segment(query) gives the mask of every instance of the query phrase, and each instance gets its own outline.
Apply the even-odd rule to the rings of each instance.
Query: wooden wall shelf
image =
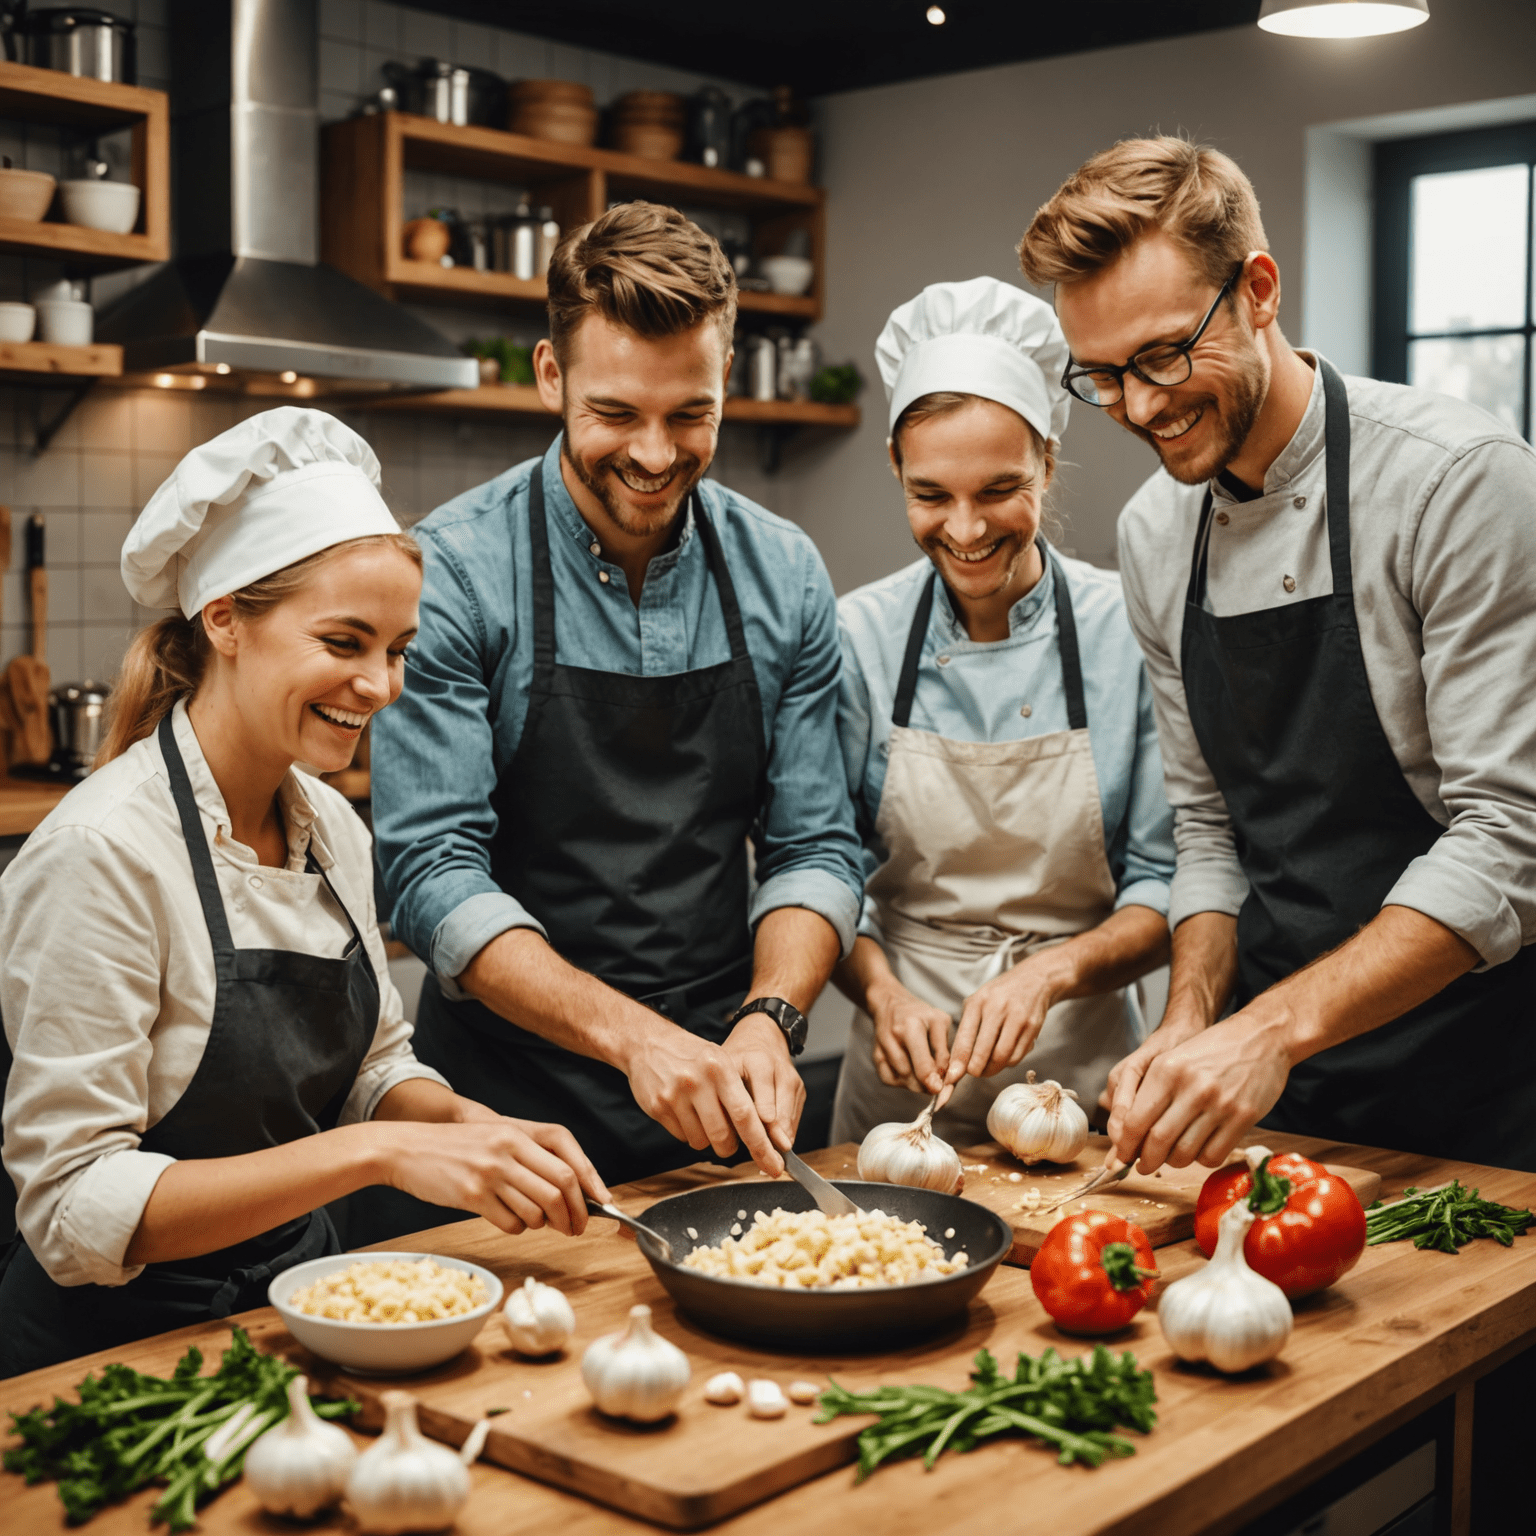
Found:
[[[58,71],[0,61],[0,118],[55,125],[93,135],[127,127],[132,131],[131,180],[141,188],[140,211],[135,231],[121,236],[70,224],[0,219],[0,254],[47,257],[77,268],[104,270],[170,258],[170,177],[168,96],[162,92],[74,76]]]
[[[0,377],[7,382],[38,383],[49,379],[76,380],[117,377],[123,373],[122,347],[112,344],[97,344],[81,347],[56,345],[35,341],[27,343],[0,343]]]
[[[563,229],[595,219],[616,199],[638,197],[713,207],[747,214],[760,253],[775,254],[794,229],[808,232],[817,283],[808,296],[742,293],[740,312],[813,321],[821,317],[824,256],[824,193],[817,187],[744,176],[680,161],[657,161],[601,149],[566,145],[484,127],[462,127],[393,111],[330,124],[322,132],[322,259],[389,297],[411,301],[514,307],[542,305],[547,300],[543,281],[406,260],[402,252],[405,170],[502,182],[527,189],[533,205],[549,205]]]

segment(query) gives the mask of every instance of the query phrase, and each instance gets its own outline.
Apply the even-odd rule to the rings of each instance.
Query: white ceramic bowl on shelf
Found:
[[[26,343],[32,339],[36,321],[36,315],[33,305],[19,302],[0,302],[0,343]]]
[[[52,345],[88,346],[93,342],[94,311],[88,302],[63,299],[38,300],[35,306],[39,339]]]
[[[762,274],[776,294],[796,296],[805,294],[810,287],[814,276],[814,265],[810,258],[795,256],[781,255],[762,258],[758,264]]]
[[[66,222],[114,234],[130,233],[137,219],[141,189],[128,183],[94,180],[69,180],[61,183],[59,189],[64,218]]]
[[[503,1298],[503,1284],[493,1273],[466,1260],[414,1252],[357,1251],[319,1258],[289,1268],[269,1283],[268,1298],[294,1338],[317,1355],[353,1371],[371,1375],[389,1375],[422,1371],[450,1360],[468,1347]],[[440,1265],[465,1270],[482,1281],[488,1300],[463,1315],[417,1323],[354,1322],[323,1318],[298,1311],[288,1304],[294,1292],[354,1263],[387,1260],[417,1261],[430,1257]]]

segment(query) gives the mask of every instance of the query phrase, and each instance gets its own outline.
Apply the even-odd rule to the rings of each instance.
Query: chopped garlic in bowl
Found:
[[[415,1260],[395,1259],[351,1262],[344,1270],[336,1270],[291,1293],[286,1302],[291,1308],[307,1315],[344,1321],[401,1324],[422,1322],[468,1314],[488,1300],[485,1284],[475,1275],[427,1257]]]

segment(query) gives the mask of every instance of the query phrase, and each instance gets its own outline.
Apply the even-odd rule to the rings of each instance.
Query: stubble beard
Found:
[[[1258,349],[1250,344],[1225,402],[1209,395],[1203,406],[1206,413],[1215,412],[1219,435],[1207,453],[1186,463],[1170,462],[1168,450],[1179,442],[1168,444],[1148,429],[1128,422],[1132,431],[1154,448],[1166,473],[1175,480],[1186,485],[1199,485],[1207,482],[1238,457],[1259,416],[1267,397],[1268,381]]]
[[[641,515],[616,495],[608,474],[621,466],[638,479],[649,479],[621,453],[612,454],[589,464],[572,451],[569,424],[563,422],[561,455],[578,479],[597,499],[610,519],[625,535],[643,538],[654,534],[670,525],[676,518],[683,504],[705,473],[707,466],[691,453],[679,452],[673,483],[674,495],[657,511]]]
[[[1031,544],[1024,541],[1021,535],[1013,534],[1004,537],[1014,541],[1014,548],[993,588],[984,593],[975,595],[972,600],[982,601],[994,597],[1007,590],[1013,582],[1022,563],[1027,557]],[[950,556],[946,542],[936,535],[927,539],[914,541],[943,577],[945,570],[964,565]]]

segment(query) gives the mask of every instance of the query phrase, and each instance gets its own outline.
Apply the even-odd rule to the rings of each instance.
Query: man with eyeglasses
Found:
[[[1129,616],[1148,659],[1179,855],[1168,922],[1174,930],[1170,997],[1162,1026],[1112,1072],[1106,1096],[1115,1160],[1219,1166],[1255,1125],[1536,1171],[1536,760],[1536,719],[1526,683],[1536,635],[1536,453],[1489,415],[1445,396],[1340,374],[1321,356],[1293,350],[1278,326],[1281,289],[1250,182],[1227,157],[1175,138],[1125,141],[1087,162],[1036,215],[1019,248],[1026,276],[1050,284],[1072,356],[1063,384],[1151,445],[1162,463],[1120,519],[1120,561]]]

